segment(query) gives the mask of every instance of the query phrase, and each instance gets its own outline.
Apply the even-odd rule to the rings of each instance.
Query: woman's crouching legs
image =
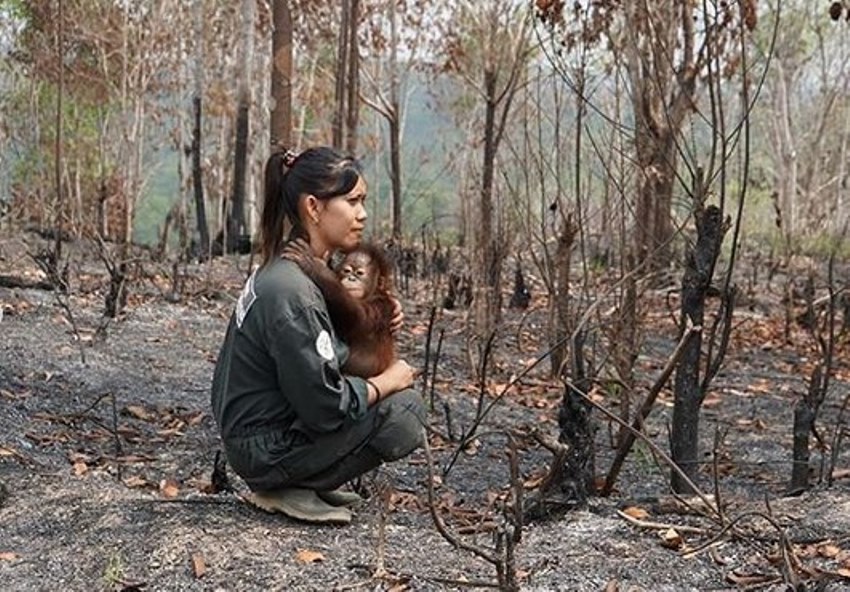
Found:
[[[332,466],[311,476],[298,481],[297,486],[320,491],[333,490],[375,468],[382,463],[401,459],[423,444],[426,409],[420,395],[411,389],[395,393],[380,402],[369,412],[375,414],[375,425],[370,434],[360,447],[345,456]]]

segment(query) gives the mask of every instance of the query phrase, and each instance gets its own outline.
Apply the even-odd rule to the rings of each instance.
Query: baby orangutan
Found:
[[[316,284],[323,293],[334,328],[350,348],[350,355],[343,368],[346,373],[365,378],[376,376],[385,370],[396,358],[395,346],[391,326],[391,322],[395,313],[395,301],[391,294],[391,281],[389,264],[381,249],[374,244],[362,244],[355,250],[347,254],[334,271],[313,255],[306,243],[300,239],[288,244],[284,251],[284,257],[294,261]]]

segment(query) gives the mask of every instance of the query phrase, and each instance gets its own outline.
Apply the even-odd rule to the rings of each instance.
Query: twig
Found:
[[[454,433],[452,420],[451,413],[451,409],[447,401],[444,401],[443,404],[446,422],[448,441],[454,441]]]
[[[424,357],[424,368],[422,374],[422,398],[425,399],[428,383],[430,358],[431,342],[436,314],[436,307],[432,307],[429,315],[428,330],[427,328]],[[434,401],[433,396],[430,400],[430,407],[433,412],[434,409]]]
[[[441,327],[438,338],[437,347],[432,365],[432,370],[430,382],[430,393],[429,398],[432,411],[434,410],[435,390],[438,364],[441,358],[441,353],[445,331],[445,329]],[[426,373],[427,371],[427,364],[426,366]]]
[[[714,497],[718,509],[722,511],[722,507],[723,507],[719,482],[719,452],[720,444],[724,438],[721,439],[719,425],[715,430],[714,444],[712,454],[713,481],[714,489]]]
[[[844,415],[850,403],[850,393],[844,399],[837,416],[833,437],[832,447],[827,482],[829,486],[833,485],[835,469],[837,464],[843,432]]]
[[[375,561],[376,565],[372,577],[375,579],[382,579],[388,575],[385,565],[386,537],[386,526],[389,502],[391,495],[391,488],[387,482],[378,483],[377,501],[379,505],[379,514],[377,526],[376,558]]]
[[[470,439],[474,436],[475,430],[480,423],[479,419],[484,411],[484,401],[487,390],[486,386],[487,372],[489,365],[489,360],[492,353],[494,343],[496,336],[496,332],[494,329],[490,334],[486,342],[481,358],[481,362],[479,372],[480,381],[479,382],[479,390],[475,421],[471,427],[468,435]]]
[[[499,585],[495,583],[482,580],[464,580],[438,577],[434,576],[425,576],[424,579],[437,583],[446,584],[463,588],[489,588],[498,589]]]
[[[122,447],[118,430],[118,417],[116,401],[116,397],[114,393],[110,393],[112,413],[112,431],[115,442],[115,450],[116,458],[121,457],[123,454]],[[118,481],[121,481],[123,472],[121,463],[116,463],[116,476]]]
[[[634,525],[643,529],[656,530],[668,530],[673,529],[678,532],[705,535],[709,534],[709,531],[703,528],[696,527],[685,525],[676,525],[642,520],[634,517],[622,511],[616,510],[617,515]]]

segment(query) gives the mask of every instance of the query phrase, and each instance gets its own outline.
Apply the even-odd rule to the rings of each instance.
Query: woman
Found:
[[[309,522],[348,523],[352,517],[346,506],[359,498],[355,494],[335,489],[386,461],[401,459],[422,443],[425,409],[420,397],[411,388],[415,371],[400,359],[380,374],[366,379],[344,375],[341,371],[349,350],[336,336],[321,292],[293,261],[283,259],[285,220],[293,225],[292,235],[306,238],[314,255],[326,261],[336,251],[352,250],[359,244],[367,216],[365,205],[367,190],[358,162],[329,148],[312,148],[293,158],[291,153],[274,153],[266,163],[264,204],[261,222],[262,265],[247,281],[232,316],[215,368],[211,399],[228,462],[252,490],[251,501],[260,508]]]

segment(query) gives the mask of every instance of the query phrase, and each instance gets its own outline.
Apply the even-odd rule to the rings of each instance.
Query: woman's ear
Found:
[[[307,194],[302,201],[303,207],[303,218],[305,223],[314,225],[318,224],[319,218],[322,208],[321,200],[310,194]]]

